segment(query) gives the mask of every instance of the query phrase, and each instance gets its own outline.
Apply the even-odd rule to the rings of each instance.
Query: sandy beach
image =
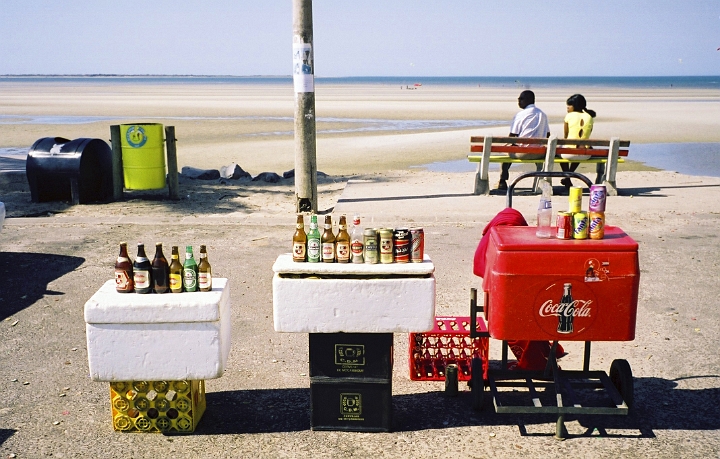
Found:
[[[64,202],[31,203],[23,174],[0,174],[0,196],[9,214],[0,233],[0,267],[5,276],[0,292],[0,349],[5,400],[0,406],[0,454],[15,457],[426,457],[714,457],[720,449],[720,360],[715,351],[720,345],[720,321],[717,316],[720,209],[720,177],[694,176],[659,170],[630,161],[621,166],[617,179],[620,195],[608,199],[607,224],[618,226],[639,242],[641,280],[635,341],[594,343],[591,369],[608,370],[612,359],[625,358],[633,367],[636,406],[629,416],[568,417],[569,440],[554,441],[554,416],[497,415],[489,401],[482,412],[472,412],[466,384],[456,400],[442,396],[443,383],[412,382],[407,374],[408,336],[395,333],[393,385],[393,432],[378,434],[310,431],[307,335],[273,331],[272,265],[278,254],[289,251],[295,208],[293,180],[270,183],[243,181],[200,181],[181,178],[181,201],[165,200],[165,191],[131,192],[120,202],[71,206]],[[517,110],[515,99],[522,88],[423,87],[412,91],[393,86],[328,84],[317,87],[318,168],[329,175],[319,179],[319,209],[336,215],[357,213],[374,226],[417,225],[426,228],[426,251],[435,263],[437,315],[468,315],[468,289],[480,288],[482,280],[472,274],[472,258],[484,225],[506,205],[504,195],[472,196],[473,173],[430,172],[410,166],[466,158],[470,135],[507,134],[507,124],[472,128],[424,128],[376,131],[373,120],[481,120],[507,122]],[[207,382],[208,408],[194,436],[123,435],[112,430],[107,384],[89,380],[83,304],[111,276],[118,242],[157,242],[167,245],[207,244],[215,276],[228,278],[232,285],[232,348],[225,376]],[[0,79],[0,148],[28,148],[37,138],[53,136],[109,138],[109,124],[145,121],[177,126],[179,166],[217,168],[235,162],[253,175],[267,170],[279,173],[293,168],[293,88],[274,85],[129,85],[49,83],[35,84]],[[568,87],[536,90],[538,105],[550,115],[552,131],[559,134],[567,96],[582,92],[598,115],[593,138],[618,136],[633,143],[720,142],[720,92],[672,88],[643,90]],[[513,204],[533,224],[538,197],[521,192]],[[569,354],[560,361],[564,369],[579,367],[584,348],[578,343],[566,343]],[[567,196],[554,196],[555,211],[567,206]],[[500,343],[491,339],[491,360],[500,357]]]

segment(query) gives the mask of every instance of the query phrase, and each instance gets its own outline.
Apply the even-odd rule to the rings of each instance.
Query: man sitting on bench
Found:
[[[541,110],[534,105],[535,101],[535,94],[529,90],[525,90],[519,95],[518,104],[521,109],[512,120],[509,137],[535,137],[546,138],[550,135],[547,115]],[[507,162],[501,164],[501,171],[500,180],[497,187],[498,190],[507,190],[507,181],[509,177],[509,170],[512,163]],[[531,154],[521,154],[521,157],[527,159],[539,159],[544,158],[544,154],[533,155]],[[510,152],[510,157],[515,157],[516,154]]]

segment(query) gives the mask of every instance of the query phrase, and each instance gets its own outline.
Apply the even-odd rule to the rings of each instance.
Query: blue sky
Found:
[[[560,0],[354,0],[317,0],[313,1],[315,74],[320,77],[353,76],[591,76],[720,75],[720,0],[687,0],[683,1],[617,0],[576,1]],[[121,0],[2,0],[0,7],[0,74],[87,74],[91,73],[241,75],[290,75],[292,63],[292,0]]]

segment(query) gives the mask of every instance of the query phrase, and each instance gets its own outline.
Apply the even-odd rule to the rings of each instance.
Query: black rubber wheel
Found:
[[[472,359],[471,368],[471,382],[472,408],[477,411],[482,411],[484,403],[485,382],[483,378],[483,370],[482,359],[476,357]]]
[[[631,367],[626,359],[615,359],[611,364],[609,375],[611,381],[622,397],[629,409],[632,408],[634,401],[634,385]]]

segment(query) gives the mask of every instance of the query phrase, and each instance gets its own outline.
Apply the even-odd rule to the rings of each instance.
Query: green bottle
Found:
[[[311,216],[310,230],[307,235],[307,262],[316,263],[321,261],[322,252],[321,251],[321,236],[318,227],[317,218],[316,214]]]
[[[198,266],[193,256],[192,246],[186,246],[186,257],[183,267],[183,280],[184,290],[187,292],[195,292],[198,288]]]

